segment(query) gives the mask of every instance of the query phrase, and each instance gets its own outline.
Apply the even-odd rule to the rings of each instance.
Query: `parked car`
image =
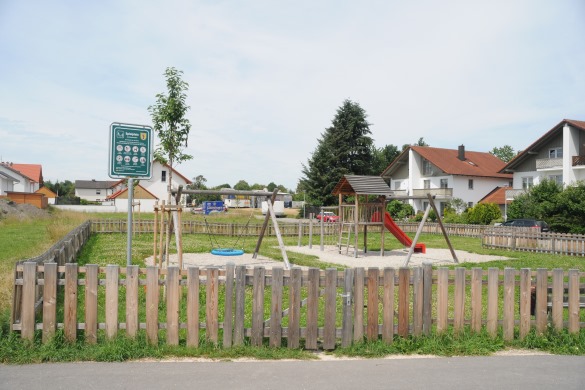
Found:
[[[509,220],[501,224],[500,226],[517,227],[529,227],[537,229],[540,229],[541,232],[549,232],[550,230],[548,224],[544,221],[532,219],[516,219],[512,220]]]
[[[318,214],[316,218],[320,221],[322,217],[323,218],[323,222],[338,222],[339,220],[339,216],[332,212],[323,212],[323,215],[319,214]]]

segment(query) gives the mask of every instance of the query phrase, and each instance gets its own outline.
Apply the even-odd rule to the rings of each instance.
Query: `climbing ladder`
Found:
[[[341,248],[345,247],[345,254],[349,255],[350,248],[352,248],[354,257],[357,257],[357,249],[354,242],[352,242],[352,233],[354,233],[355,225],[354,212],[354,208],[347,208],[343,214],[341,222],[338,245],[339,253],[341,254],[343,249]]]

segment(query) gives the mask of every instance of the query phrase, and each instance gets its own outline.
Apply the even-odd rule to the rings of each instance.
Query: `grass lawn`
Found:
[[[11,302],[14,262],[39,255],[74,228],[89,218],[105,218],[103,214],[84,214],[54,211],[48,219],[30,221],[0,220],[0,227],[0,270],[0,362],[21,363],[48,361],[73,361],[80,360],[117,361],[147,357],[160,358],[167,356],[199,356],[228,359],[246,356],[262,359],[294,358],[299,359],[311,358],[312,354],[299,350],[241,347],[226,349],[203,342],[200,348],[194,349],[183,346],[173,347],[163,345],[147,346],[142,333],[137,340],[129,340],[121,336],[112,341],[104,341],[95,346],[86,345],[80,335],[80,341],[74,344],[67,344],[63,339],[61,331],[50,344],[41,344],[39,339],[30,344],[19,339],[18,333],[7,335],[9,311]],[[354,356],[373,357],[396,353],[409,354],[431,353],[445,356],[458,355],[487,354],[506,348],[536,348],[556,353],[585,354],[585,330],[573,336],[565,332],[557,333],[551,330],[544,335],[531,334],[524,340],[505,343],[500,337],[493,339],[485,334],[447,334],[415,338],[397,339],[391,346],[381,342],[358,343],[349,348],[338,349],[333,353]],[[556,268],[585,270],[584,258],[523,252],[513,252],[489,249],[483,249],[479,238],[449,237],[455,249],[482,254],[505,256],[513,259],[506,261],[495,261],[476,264],[466,263],[450,267],[513,268]],[[123,267],[126,263],[126,234],[94,234],[83,249],[78,259],[80,264],[118,264]],[[144,259],[152,254],[153,234],[139,234],[134,237],[132,253],[133,264],[144,266]],[[208,252],[211,246],[209,239],[206,235],[187,235],[183,236],[184,252]],[[289,259],[293,264],[316,267],[324,269],[335,265],[318,262],[314,256],[291,253]],[[282,260],[276,237],[265,237],[260,254],[269,257]],[[431,248],[448,248],[445,241],[441,235],[422,235],[419,241]],[[224,215],[212,216],[226,222],[245,223],[251,216],[238,210]],[[369,236],[369,246],[372,251],[380,248],[380,236],[372,232]],[[403,248],[399,242],[387,234],[386,239],[386,250]],[[246,237],[243,244],[247,252],[253,251],[257,237]],[[234,237],[215,237],[221,245],[228,246],[234,242]],[[285,245],[297,245],[298,237],[285,237]],[[142,213],[141,218],[150,220],[155,214]],[[115,214],[116,219],[125,218],[125,214]],[[185,213],[187,218],[202,218]]]

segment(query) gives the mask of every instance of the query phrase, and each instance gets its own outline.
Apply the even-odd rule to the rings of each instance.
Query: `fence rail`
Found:
[[[433,269],[430,265],[414,268],[352,268],[343,271],[293,268],[293,270],[237,267],[230,263],[225,269],[189,267],[185,271],[173,266],[168,269],[89,265],[85,266],[27,262],[16,267],[23,274],[13,282],[22,288],[22,318],[11,326],[26,339],[33,339],[36,331],[40,331],[44,342],[50,340],[58,329],[63,329],[66,340],[75,341],[81,330],[87,342],[94,343],[101,339],[114,337],[122,330],[131,338],[143,330],[149,343],[158,343],[161,336],[168,345],[184,344],[197,347],[202,338],[227,347],[243,344],[246,337],[255,346],[281,347],[285,338],[288,348],[333,350],[337,345],[348,346],[357,341],[380,339],[390,344],[395,337],[445,332],[450,326],[456,333],[467,327],[475,333],[485,328],[493,337],[501,332],[505,340],[525,337],[532,327],[543,333],[549,326],[575,333],[585,326],[585,314],[580,302],[585,286],[585,273],[576,270],[516,269]],[[37,289],[44,289],[42,313],[35,315],[34,298]]]

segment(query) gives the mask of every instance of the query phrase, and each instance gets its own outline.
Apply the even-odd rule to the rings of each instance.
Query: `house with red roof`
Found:
[[[109,204],[113,203],[116,207],[116,211],[127,211],[128,207],[128,197],[126,180],[110,181],[84,180],[75,180],[76,196],[89,201],[104,201]],[[155,201],[167,201],[167,187],[169,183],[171,170],[169,165],[159,163],[155,161],[152,165],[151,170],[152,175],[150,179],[138,179],[134,182],[138,182],[134,190],[133,201],[141,203],[141,211],[152,211],[154,206]],[[189,179],[174,168],[172,170],[172,188],[176,190],[180,184],[183,188],[192,183]],[[186,203],[186,195],[183,195],[181,202]]]
[[[423,146],[411,146],[406,149],[382,172],[381,176],[388,182],[396,197],[411,198],[407,201],[412,205],[416,212],[425,210],[428,204],[426,197],[429,193],[433,196],[441,214],[451,199],[460,198],[471,208],[496,187],[509,186],[512,180],[512,174],[500,172],[506,164],[494,155],[484,152],[466,151],[463,144],[456,149],[448,149]]]

